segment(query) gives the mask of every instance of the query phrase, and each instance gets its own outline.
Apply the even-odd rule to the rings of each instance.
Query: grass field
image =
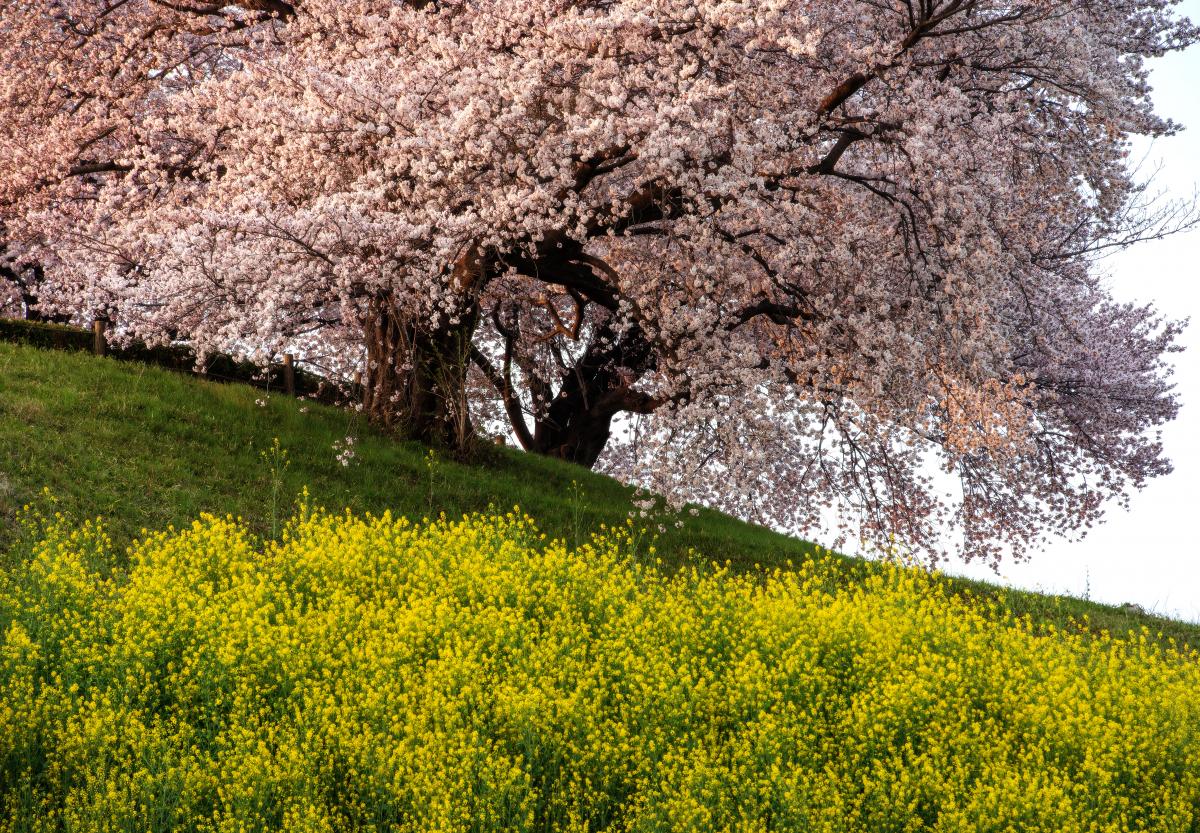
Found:
[[[522,508],[549,534],[577,544],[602,524],[624,524],[631,508],[631,491],[613,480],[565,463],[497,448],[477,464],[465,465],[430,455],[427,448],[376,434],[355,413],[271,395],[246,386],[210,383],[142,365],[0,343],[0,544],[12,538],[19,509],[49,488],[59,510],[78,519],[102,516],[115,540],[122,545],[137,538],[142,530],[186,525],[203,512],[241,516],[257,534],[269,535],[275,522],[291,514],[294,498],[306,487],[314,503],[336,511],[391,512],[415,519],[444,512],[452,518],[466,512]],[[702,511],[677,530],[670,523],[655,545],[668,566],[684,562],[694,550],[700,559],[731,563],[734,570],[804,561],[814,553],[813,545],[709,511]],[[1086,616],[1088,629],[1122,634],[1143,626],[1183,644],[1200,647],[1200,627],[1070,598],[1015,591],[958,579],[946,579],[952,590],[1001,600],[1003,607],[1040,625],[1067,627]],[[858,581],[873,568],[846,558],[839,562],[837,581]],[[356,456],[347,467],[337,461],[334,443],[354,435]],[[272,453],[276,438],[287,459],[286,467]]]

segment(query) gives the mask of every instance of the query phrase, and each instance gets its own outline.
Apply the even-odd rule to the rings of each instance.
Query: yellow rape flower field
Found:
[[[145,536],[119,574],[103,531],[54,519],[30,521],[17,558],[0,575],[0,828],[13,831],[526,831],[1122,831],[1200,831],[1200,662],[1144,634],[1123,640],[1041,630],[946,592],[943,585],[918,571],[888,566],[861,585],[836,587],[817,562],[795,570],[741,576],[702,566],[664,576],[649,547],[628,529],[606,531],[576,550],[548,540],[520,513],[422,523],[301,510],[276,541],[260,542],[238,521],[205,517],[187,529]]]

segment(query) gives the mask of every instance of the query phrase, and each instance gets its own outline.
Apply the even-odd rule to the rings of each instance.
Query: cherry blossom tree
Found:
[[[192,340],[199,349],[295,350],[332,375],[364,374],[364,407],[378,424],[452,446],[498,418],[526,449],[604,468],[682,500],[698,500],[796,531],[814,528],[831,505],[867,537],[938,552],[948,524],[961,531],[964,556],[1021,555],[1046,532],[1077,533],[1148,478],[1170,470],[1154,431],[1177,412],[1166,361],[1180,328],[1150,307],[1116,304],[1105,287],[1099,255],[1191,224],[1186,207],[1157,205],[1129,165],[1129,137],[1177,130],[1153,112],[1144,60],[1194,43],[1198,32],[1163,0],[463,0],[262,0],[225,5],[194,0],[0,0],[0,216],[14,251],[44,269],[43,307],[112,317],[128,334]],[[945,496],[933,464],[952,475],[960,494]]]

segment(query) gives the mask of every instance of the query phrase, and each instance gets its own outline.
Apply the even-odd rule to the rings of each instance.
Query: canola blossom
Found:
[[[898,567],[882,566],[862,582],[838,585],[827,564],[742,576],[704,565],[667,572],[631,528],[605,531],[577,550],[548,540],[521,514],[421,522],[303,511],[273,541],[260,542],[237,520],[204,517],[187,529],[145,536],[121,571],[100,527],[41,521],[0,575],[0,830],[392,831],[607,830],[660,831],[1189,831],[1200,825],[1200,666],[1196,657],[1143,635],[1126,640],[1040,629],[949,593],[935,577]]]

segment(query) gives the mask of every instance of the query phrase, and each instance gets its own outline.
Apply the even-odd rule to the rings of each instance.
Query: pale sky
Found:
[[[1165,240],[1140,244],[1105,261],[1114,295],[1120,300],[1151,302],[1171,317],[1193,319],[1181,342],[1187,351],[1175,356],[1177,389],[1183,405],[1179,419],[1164,430],[1165,449],[1175,465],[1174,473],[1154,481],[1133,497],[1129,510],[1111,509],[1107,520],[1080,543],[1056,542],[1021,565],[1003,564],[1000,579],[985,566],[950,565],[946,570],[1025,588],[1082,596],[1090,585],[1090,599],[1111,604],[1134,603],[1158,614],[1200,622],[1200,230]],[[1157,181],[1176,198],[1189,198],[1200,186],[1200,49],[1199,45],[1185,53],[1168,56],[1152,65],[1156,111],[1190,128],[1176,136],[1139,147],[1148,151],[1148,162],[1163,165]],[[1179,8],[1194,21],[1200,21],[1200,0],[1185,0]]]

